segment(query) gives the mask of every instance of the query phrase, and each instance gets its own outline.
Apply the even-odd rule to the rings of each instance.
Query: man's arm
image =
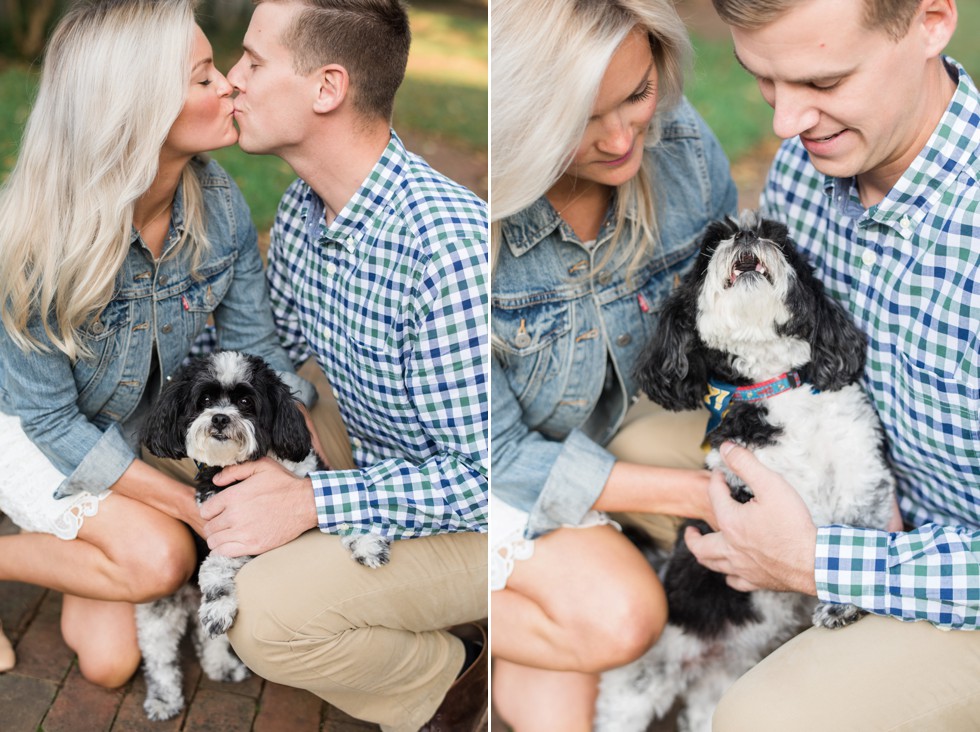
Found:
[[[787,482],[764,466],[746,449],[728,445],[722,451],[726,464],[750,486],[756,497],[744,505],[732,500],[720,474],[713,477],[709,491],[720,531],[701,537],[695,529],[688,529],[685,539],[698,560],[711,569],[727,575],[729,585],[738,590],[764,589],[797,591],[817,596],[823,601],[854,604],[870,612],[910,620],[926,620],[942,628],[980,628],[980,531],[928,525],[907,533],[839,526],[815,527],[803,502]]]

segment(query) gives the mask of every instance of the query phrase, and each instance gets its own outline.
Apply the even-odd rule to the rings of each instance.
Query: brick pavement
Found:
[[[164,722],[149,722],[141,709],[146,690],[141,671],[122,689],[108,691],[81,678],[74,655],[62,641],[59,626],[61,594],[15,582],[0,582],[0,620],[18,655],[15,669],[0,675],[0,732],[377,732],[380,727],[354,719],[310,694],[253,677],[240,683],[216,683],[203,676],[189,642],[185,643],[183,657],[185,697],[190,701],[180,717]],[[18,530],[0,513],[0,534],[10,534]]]

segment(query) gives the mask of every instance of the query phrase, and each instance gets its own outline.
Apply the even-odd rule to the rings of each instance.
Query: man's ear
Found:
[[[947,46],[956,29],[958,17],[958,13],[955,0],[923,0],[920,9],[913,22],[920,24],[920,28],[924,38],[927,52],[929,57],[938,56]]]
[[[350,86],[348,71],[343,67],[335,64],[331,64],[320,68],[316,73],[318,82],[318,93],[314,105],[314,111],[318,113],[327,113],[339,108],[349,94]]]

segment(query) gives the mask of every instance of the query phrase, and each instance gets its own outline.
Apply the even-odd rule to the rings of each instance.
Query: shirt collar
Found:
[[[947,70],[957,83],[952,99],[925,146],[882,201],[866,211],[860,203],[854,178],[836,178],[824,176],[824,189],[840,213],[854,219],[861,219],[862,225],[881,224],[893,229],[904,239],[910,239],[948,187],[955,182],[960,172],[975,159],[980,142],[980,96],[974,83],[962,66],[951,57],[942,57]]]
[[[314,240],[342,245],[350,252],[354,251],[364,232],[378,212],[390,207],[392,199],[400,187],[406,168],[412,164],[411,155],[392,128],[389,142],[378,161],[353,196],[329,225],[324,224],[324,204],[316,193],[306,184],[306,207],[304,213],[307,231]]]

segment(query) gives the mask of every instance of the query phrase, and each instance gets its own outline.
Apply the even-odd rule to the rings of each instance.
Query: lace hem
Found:
[[[528,514],[502,502],[492,500],[491,516],[490,581],[490,591],[498,591],[504,589],[517,561],[530,559],[534,553],[534,541],[524,538]],[[586,528],[603,525],[610,525],[621,531],[621,526],[603,512],[592,510],[587,513],[579,525],[565,525],[566,528]]]
[[[98,512],[100,502],[111,494],[111,490],[107,490],[97,495],[86,493],[71,499],[71,505],[60,515],[54,521],[52,527],[52,533],[59,538],[66,540],[72,540],[76,538],[85,518],[93,516]]]

